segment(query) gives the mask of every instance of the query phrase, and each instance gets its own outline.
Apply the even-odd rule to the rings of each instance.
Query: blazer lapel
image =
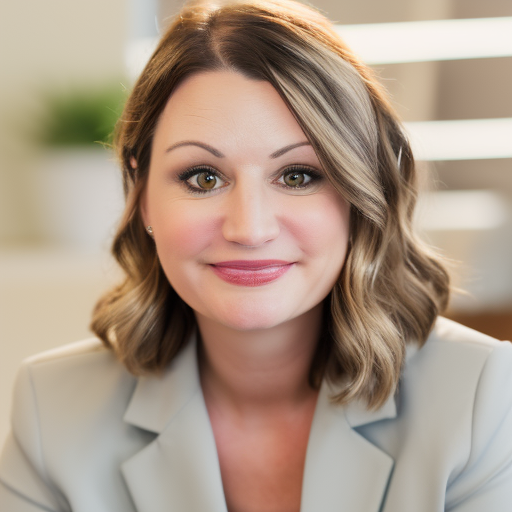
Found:
[[[201,390],[196,359],[196,343],[191,341],[162,377],[144,377],[140,379],[124,418],[133,425],[159,434],[152,442],[122,465],[122,472],[138,512],[227,512],[215,442],[208,415]]]
[[[325,381],[321,388],[314,417],[307,451],[301,502],[301,512],[339,512],[343,511],[358,512],[379,512],[383,503],[394,462],[392,458],[357,433],[355,427],[383,419],[397,416],[393,396],[379,411],[368,411],[361,404],[353,403],[347,406],[338,406],[331,403],[329,397],[331,390]]]
[[[192,339],[162,377],[150,376],[140,377],[124,418],[126,422],[158,435],[152,442],[122,464],[122,473],[138,512],[227,512],[216,446],[200,384],[196,352],[196,341]],[[379,411],[367,411],[364,406],[355,402],[345,406],[331,404],[329,397],[334,390],[324,381],[319,395],[308,444],[302,491],[301,512],[379,512],[383,503],[394,462],[391,458],[355,431],[358,426],[397,416],[393,396]]]

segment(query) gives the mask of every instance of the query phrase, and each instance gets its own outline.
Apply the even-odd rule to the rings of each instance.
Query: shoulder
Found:
[[[482,391],[494,395],[500,392],[500,387],[504,385],[503,379],[512,379],[512,343],[505,341],[500,341],[445,318],[439,318],[424,345],[420,348],[412,344],[408,348],[400,385],[399,402],[409,413],[420,414],[422,410],[429,414],[442,415],[449,418],[463,409],[467,415],[472,414],[475,400]],[[508,393],[512,397],[512,381],[509,380],[502,392]],[[497,403],[493,397],[490,403]]]
[[[447,484],[446,503],[454,506],[471,501],[486,503],[486,495],[499,511],[498,502],[512,499],[512,388],[512,346],[510,342],[497,340],[451,321],[441,318],[437,322],[425,345],[411,354],[404,370],[404,385],[401,389],[403,404],[402,411],[408,425],[416,425],[415,447],[423,441],[421,435],[427,434],[429,438],[429,457],[442,462],[443,469],[437,464],[437,471],[447,473]],[[482,506],[470,510],[482,510],[489,507]]]
[[[104,347],[99,340],[92,339],[68,345],[35,356],[23,361],[14,388],[12,415],[12,430],[0,458],[0,484],[11,490],[10,499],[36,503],[46,510],[70,509],[65,498],[70,491],[79,502],[89,503],[89,509],[94,509],[99,488],[109,489],[106,494],[124,503],[122,507],[114,505],[113,509],[126,510],[131,509],[125,494],[124,486],[116,465],[146,445],[152,436],[125,423],[124,416],[138,379],[129,373],[110,350]]]
[[[512,343],[500,341],[443,318],[439,318],[425,344],[420,348],[410,344],[396,397],[396,415],[388,419],[363,426],[358,432],[395,459],[394,475],[389,494],[389,501],[399,503],[404,499],[403,488],[414,488],[424,493],[424,502],[440,500],[451,510],[481,510],[504,510],[503,503],[510,503],[512,499],[512,386]]]
[[[112,351],[103,346],[99,340],[92,339],[74,343],[36,355],[25,360],[20,367],[14,389],[13,427],[19,431],[23,431],[36,414],[40,428],[55,428],[62,429],[78,427],[89,422],[91,418],[112,415],[117,411],[121,415],[121,410],[117,404],[126,407],[136,383],[136,378],[130,374],[118,360]]]
[[[33,367],[33,368],[46,366],[66,368],[69,365],[83,364],[89,362],[114,357],[111,351],[105,347],[99,339],[95,338],[88,339],[71,343],[37,354],[26,359],[22,362],[22,367]]]
[[[418,426],[422,424],[421,430],[426,432],[428,424],[439,433],[444,431],[449,438],[452,434],[458,437],[460,433],[454,432],[454,425],[463,424],[471,432],[474,417],[479,406],[493,407],[497,414],[505,413],[512,408],[512,343],[498,340],[440,316],[436,322],[429,336],[423,346],[412,342],[407,347],[406,357],[397,391],[388,401],[392,403],[395,412],[391,415],[404,426],[404,431],[413,432],[409,425]],[[436,425],[431,425],[434,417]]]
[[[60,395],[71,395],[73,391],[82,397],[87,394],[97,392],[101,387],[106,393],[108,388],[115,387],[121,384],[134,381],[134,377],[130,375],[111,350],[107,349],[98,339],[93,338],[73,343],[35,355],[22,362],[15,387],[15,392],[26,383],[30,383],[33,391],[42,396],[46,393],[51,393],[56,398]]]
[[[444,318],[439,318],[425,344],[420,349],[413,345],[409,347],[403,372],[400,393],[402,402],[414,409],[417,407],[436,408],[440,414],[444,408],[449,416],[449,411],[465,406],[468,411],[472,411],[476,397],[483,392],[493,394],[501,392],[507,393],[512,397],[512,343],[505,341],[500,341],[457,323]]]
[[[443,317],[438,317],[428,338],[421,350],[452,350],[475,351],[483,355],[490,352],[502,343],[501,341],[451,320]]]
[[[512,373],[512,343],[504,341],[500,341],[491,337],[445,318],[439,317],[432,331],[424,345],[420,348],[414,345],[408,346],[403,378],[408,381],[417,380],[425,384],[429,380],[433,386],[450,387],[457,387],[458,382],[464,385],[466,390],[470,382],[476,386],[481,378],[482,373],[487,366],[497,365]]]
[[[114,376],[121,378],[128,373],[117,359],[113,351],[105,347],[99,339],[94,338],[72,343],[31,356],[23,361],[20,368],[19,375],[29,374],[32,379],[36,379],[40,385],[54,386],[58,388],[64,383],[78,382],[82,380],[92,380],[96,382],[111,381]]]
[[[489,437],[488,430],[496,427],[507,417],[512,419],[512,343],[505,341],[500,341],[444,318],[439,318],[425,344],[420,348],[413,346],[409,347],[396,399],[399,418],[408,431],[435,438],[442,450],[453,451],[458,446],[467,458],[474,452],[478,436]]]
[[[502,342],[492,337],[465,326],[456,322],[443,317],[438,317],[433,329],[428,339],[430,345],[438,343],[448,346],[469,347],[479,351],[488,352],[492,350],[502,343]]]
[[[424,346],[408,358],[409,373],[415,372],[426,377],[429,373],[432,381],[437,382],[449,393],[452,388],[462,396],[467,396],[473,402],[473,413],[480,408],[484,407],[489,414],[492,409],[499,410],[501,406],[506,411],[512,411],[512,344],[508,341],[501,341],[444,318],[439,318]],[[476,423],[479,418],[473,418]]]
[[[486,465],[482,463],[484,457],[491,457],[490,465],[495,468],[500,465],[491,461],[502,459],[512,462],[512,438],[506,431],[512,431],[512,344],[507,341],[500,341],[441,317],[423,347],[412,351],[405,366],[400,391],[401,412],[407,424],[423,425],[419,430],[438,440],[443,447],[443,453],[459,453],[459,464],[454,464],[453,478],[465,467],[465,474],[478,461],[480,470]],[[496,453],[488,447],[495,445]],[[489,469],[488,477],[494,473]]]

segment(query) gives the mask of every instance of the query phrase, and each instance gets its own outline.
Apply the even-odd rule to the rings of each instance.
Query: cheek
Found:
[[[332,261],[336,256],[344,260],[349,238],[349,227],[350,207],[348,203],[337,195],[333,193],[314,197],[314,201],[307,205],[302,205],[300,211],[290,218],[290,229],[299,241],[304,252],[308,255],[317,257],[322,256]]]
[[[176,207],[168,210],[163,216],[159,216],[155,231],[155,238],[161,257],[171,260],[177,260],[188,257],[199,255],[211,242],[216,230],[215,226],[216,222],[212,215],[207,215],[193,203],[192,205],[176,205]]]

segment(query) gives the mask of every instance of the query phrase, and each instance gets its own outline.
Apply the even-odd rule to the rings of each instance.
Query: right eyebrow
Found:
[[[197,141],[181,141],[172,145],[166,149],[166,153],[167,153],[179,147],[186,146],[195,146],[199,147],[208,151],[215,156],[219,158],[223,158],[226,156],[211,146],[207,144]]]

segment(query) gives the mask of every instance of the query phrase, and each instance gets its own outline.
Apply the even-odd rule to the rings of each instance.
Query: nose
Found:
[[[222,229],[224,238],[228,241],[251,247],[257,247],[276,238],[280,232],[280,227],[275,204],[271,197],[271,192],[265,189],[264,185],[260,183],[256,184],[251,179],[246,182],[239,183],[231,190],[225,204],[224,220]]]

